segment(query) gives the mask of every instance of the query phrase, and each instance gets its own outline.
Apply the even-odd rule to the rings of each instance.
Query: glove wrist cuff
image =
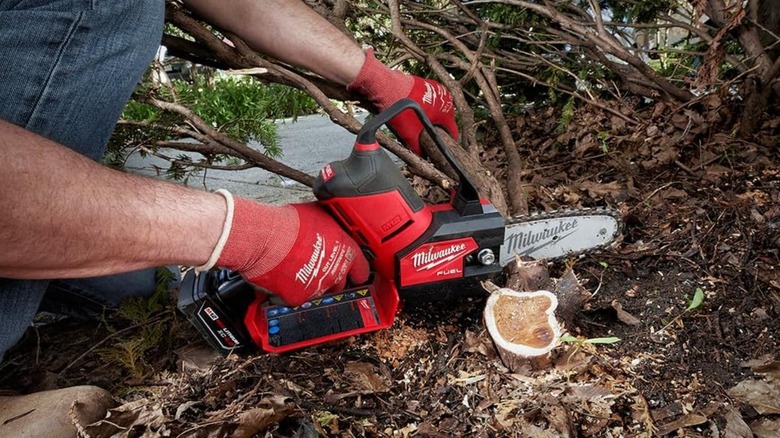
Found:
[[[225,199],[227,211],[221,234],[208,260],[202,265],[196,267],[196,271],[206,271],[212,269],[217,263],[226,244],[232,228],[235,205],[233,197],[231,193],[223,189],[214,191]]]
[[[373,48],[368,48],[365,52],[365,61],[356,79],[347,86],[348,90],[360,94],[368,99],[381,111],[397,101],[407,96],[414,86],[414,78],[398,70],[391,69],[375,58]]]

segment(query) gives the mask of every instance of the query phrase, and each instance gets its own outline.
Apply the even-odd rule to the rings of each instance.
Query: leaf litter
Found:
[[[73,346],[94,344],[132,323],[107,314],[105,324],[65,320],[40,327],[9,355],[3,367],[2,386],[26,392],[59,386],[94,384],[111,390],[123,404],[98,423],[80,426],[84,436],[160,436],[201,437],[238,436],[289,437],[295,436],[476,437],[777,436],[780,420],[778,363],[780,350],[780,179],[776,149],[780,119],[774,116],[750,144],[717,130],[723,119],[705,99],[704,107],[674,113],[663,105],[650,105],[633,116],[644,117],[644,128],[631,129],[583,107],[564,131],[554,136],[557,120],[550,112],[531,110],[518,120],[517,135],[526,164],[523,173],[531,210],[607,206],[620,209],[626,222],[621,243],[612,248],[578,258],[574,264],[555,263],[548,266],[552,278],[574,277],[585,305],[565,327],[576,343],[563,343],[555,349],[548,368],[513,375],[501,362],[480,318],[485,295],[448,302],[405,306],[395,325],[389,330],[279,356],[217,357],[204,350],[199,334],[174,312],[159,310],[163,333],[170,334],[127,366]],[[488,149],[483,158],[499,179],[505,174],[501,149]],[[132,331],[113,336],[103,347],[116,347],[133,336]],[[443,200],[441,190],[429,189],[426,198]],[[586,340],[619,339],[618,343],[602,344]]]

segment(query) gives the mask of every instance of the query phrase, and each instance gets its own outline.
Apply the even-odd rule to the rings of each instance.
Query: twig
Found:
[[[244,158],[253,161],[257,166],[269,171],[289,178],[308,186],[312,185],[315,178],[269,157],[261,152],[250,147],[213,128],[190,109],[178,104],[159,100],[154,98],[147,98],[147,102],[157,107],[180,115],[192,123],[199,131],[203,132],[210,138]]]
[[[184,436],[190,432],[206,427],[213,425],[224,423],[225,423],[225,420],[215,420],[217,421],[212,421],[200,424],[185,430],[176,437],[179,438]]]
[[[711,158],[705,161],[694,168],[694,170],[699,170],[712,163],[719,160],[724,157],[722,155],[718,155],[716,156]]]
[[[538,84],[579,99],[588,104],[601,109],[610,113],[633,125],[639,125],[639,122],[627,116],[612,108],[610,108],[605,105],[581,95],[579,93],[570,91],[557,86],[539,80],[525,73],[514,70],[500,67],[496,69],[509,72],[533,81],[534,84]]]
[[[603,21],[602,12],[598,2],[594,0],[588,1],[593,9],[594,14],[594,18],[596,25],[597,31],[598,29],[599,34],[606,34]]]
[[[354,416],[365,417],[388,415],[390,415],[389,413],[383,410],[373,409],[368,409],[348,408],[329,405],[325,405],[325,404],[295,399],[295,403],[301,407],[307,409],[323,410],[331,412]]]
[[[660,191],[665,189],[672,185],[677,183],[676,181],[672,181],[659,187],[655,190],[641,202],[646,202],[656,195]],[[637,204],[637,206],[639,205],[641,204]]]
[[[684,164],[678,160],[674,160],[674,164],[689,174],[694,177],[700,177],[694,171]]]
[[[591,300],[595,297],[600,290],[603,284],[603,279],[604,271],[603,269],[599,277],[599,283],[597,287],[588,299]]]

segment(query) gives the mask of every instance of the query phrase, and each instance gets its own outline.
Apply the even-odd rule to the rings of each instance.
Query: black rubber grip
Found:
[[[405,110],[413,110],[417,115],[426,130],[449,163],[455,170],[458,176],[459,182],[453,202],[453,207],[462,215],[482,214],[483,210],[478,193],[475,186],[465,173],[462,164],[456,159],[445,145],[427,116],[418,103],[411,99],[406,98],[399,101],[389,107],[376,116],[366,122],[357,136],[357,143],[367,145],[376,142],[376,132],[380,127]]]

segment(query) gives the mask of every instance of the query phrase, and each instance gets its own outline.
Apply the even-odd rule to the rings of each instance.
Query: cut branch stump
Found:
[[[484,316],[488,331],[495,344],[504,365],[514,373],[526,373],[531,370],[546,368],[550,362],[550,353],[558,344],[561,332],[555,313],[558,303],[556,296],[548,291],[519,292],[511,289],[501,288],[492,293],[487,301]]]

